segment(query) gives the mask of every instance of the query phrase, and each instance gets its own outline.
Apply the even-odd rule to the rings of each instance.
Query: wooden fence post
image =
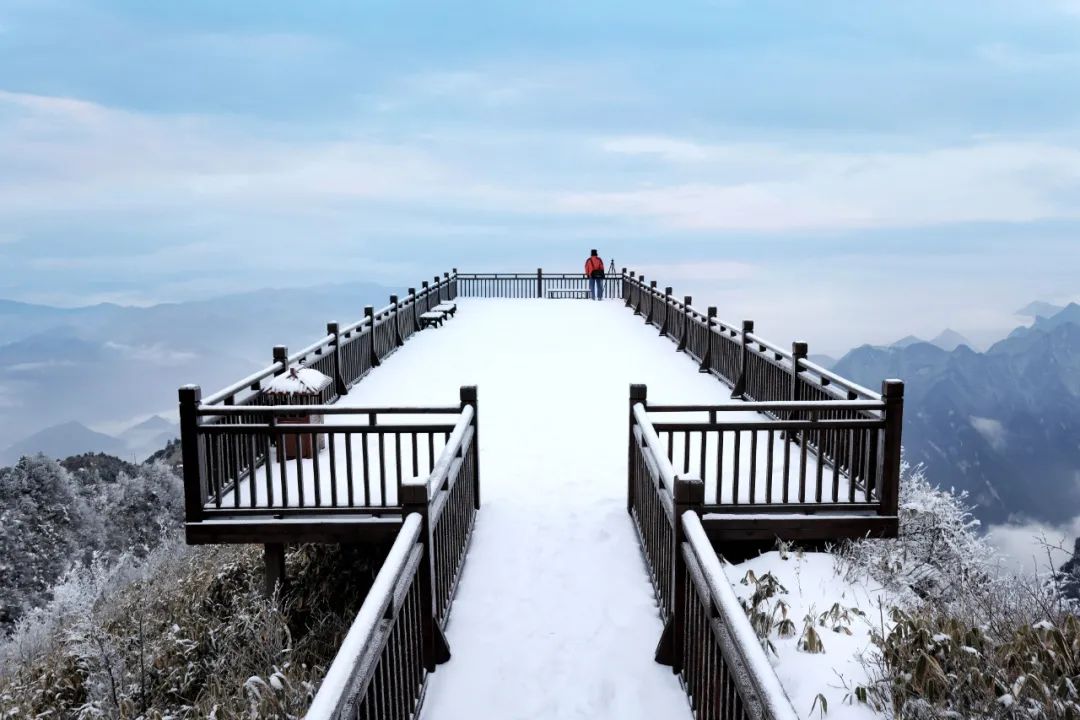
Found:
[[[625,302],[625,307],[629,308],[633,307],[632,298],[633,291],[634,271],[627,271],[624,267],[622,275],[622,282],[623,294]]]
[[[802,399],[801,386],[799,374],[805,369],[801,364],[808,357],[808,344],[803,341],[794,341],[792,344],[792,363],[790,400],[794,401],[798,401]],[[796,417],[797,412],[791,416]]]
[[[743,320],[741,334],[740,361],[738,375],[731,397],[734,398],[744,395],[746,391],[747,381],[747,372],[749,352],[749,343],[748,336],[754,332],[754,320]]]
[[[705,350],[699,368],[699,372],[706,373],[711,372],[712,357],[713,349],[713,327],[717,314],[717,308],[714,306],[709,306],[707,310],[706,327],[706,341]]]
[[[480,497],[480,488],[479,436],[478,413],[478,390],[476,385],[462,386],[460,390],[460,405],[463,410],[466,405],[471,405],[473,409],[473,423],[474,433],[471,450],[474,454],[474,508],[478,510],[481,504]]]
[[[288,371],[288,347],[283,345],[273,346],[272,353],[272,362],[275,364],[281,363],[281,368],[274,372],[275,376],[283,374]]]
[[[676,477],[673,500],[674,512],[672,578],[672,609],[657,647],[655,657],[656,661],[672,667],[673,673],[677,674],[681,672],[684,652],[686,576],[686,565],[681,546],[686,541],[682,518],[683,513],[692,510],[700,513],[700,509],[704,502],[704,484],[698,477],[686,475]]]
[[[664,314],[659,327],[659,335],[662,336],[666,334],[668,326],[668,321],[672,306],[671,303],[671,297],[673,290],[669,285],[665,290],[663,302],[664,302]]]
[[[542,268],[537,268],[537,293],[536,298],[543,298],[543,275]]]
[[[450,659],[449,647],[436,616],[435,595],[435,575],[434,544],[430,516],[430,503],[428,478],[424,477],[403,481],[401,488],[402,514],[403,518],[414,512],[421,516],[420,540],[423,546],[423,555],[418,571],[420,603],[422,607],[421,629],[423,662],[428,672],[433,672],[438,664],[444,663]]]
[[[437,300],[436,305],[441,304],[442,300],[442,288],[439,276],[435,275],[433,278],[435,289],[437,293],[438,302]]]
[[[338,322],[329,322],[327,325],[327,333],[334,335],[334,341],[333,362],[335,387],[336,393],[340,396],[348,395],[348,388],[343,375],[341,351],[341,339],[340,326]]]
[[[677,347],[677,351],[685,351],[687,347],[691,324],[691,314],[692,296],[684,296],[683,321],[683,330]]]
[[[401,347],[404,343],[401,333],[400,326],[400,317],[399,296],[394,294],[389,297],[392,307],[393,329],[393,340],[396,347]]]
[[[178,388],[181,443],[181,454],[185,494],[185,522],[199,522],[203,519],[205,496],[202,479],[203,454],[198,432],[199,418],[197,411],[201,401],[201,388],[197,385],[186,385]]]
[[[382,365],[376,347],[374,307],[369,305],[364,307],[364,312],[365,318],[369,321],[370,331],[370,363],[373,368]]]
[[[657,281],[654,280],[649,283],[649,305],[647,314],[645,320],[648,325],[654,320],[654,311],[656,304],[655,300]]]
[[[418,299],[416,296],[416,290],[413,286],[408,289],[409,300],[411,307],[413,326],[413,333],[420,329],[419,328]]]
[[[451,275],[452,279],[450,285],[452,292],[450,300],[456,300],[458,293],[458,269],[456,268],[452,268]]]
[[[633,431],[634,423],[634,406],[639,403],[647,407],[647,386],[643,384],[631,384],[629,393],[628,458],[627,472],[628,478],[627,511],[632,515],[634,503],[634,487],[635,483],[634,470],[634,458],[636,447]]]
[[[429,281],[422,281],[421,286],[422,286],[421,293],[423,297],[423,313],[431,310]]]
[[[883,447],[880,455],[878,476],[881,483],[879,490],[880,502],[878,514],[888,516],[897,516],[898,506],[904,397],[904,382],[894,379],[887,379],[882,382],[881,393],[885,406],[885,427],[883,433]]]

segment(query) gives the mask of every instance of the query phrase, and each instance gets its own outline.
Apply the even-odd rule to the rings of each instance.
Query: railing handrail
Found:
[[[880,393],[871,390],[853,381],[846,379],[839,375],[807,359],[804,359],[800,361],[801,367],[809,370],[828,380],[832,383],[857,394],[871,399],[880,401],[882,397]]]
[[[753,687],[761,710],[761,720],[800,720],[797,715],[742,606],[735,594],[696,512],[686,511],[681,518],[686,540],[704,576],[717,611],[739,657],[726,659],[728,663],[741,667],[746,673],[733,672],[731,677],[737,681],[745,677]]]
[[[429,498],[434,490],[438,490],[447,474],[453,462],[457,458],[459,449],[468,431],[471,427],[475,415],[475,411],[472,405],[466,405],[459,410],[460,417],[444,447],[442,453],[428,476],[427,482]]]
[[[654,429],[645,406],[641,403],[636,403],[633,408],[634,417],[637,425],[658,469],[660,476],[669,494],[674,494],[676,474],[666,454]]]
[[[290,415],[301,414],[346,415],[428,415],[435,414],[458,415],[462,409],[457,406],[432,406],[428,407],[414,406],[388,407],[351,407],[335,405],[301,405],[264,405],[242,406],[200,407],[196,413],[202,416]]]
[[[809,410],[816,411],[858,410],[863,411],[881,411],[886,408],[883,401],[863,400],[796,401],[759,401],[745,400],[737,403],[710,405],[655,405],[650,403],[647,410],[651,413],[700,412],[753,412],[778,410],[799,411]]]
[[[422,520],[418,514],[412,512],[403,519],[402,526],[367,595],[326,674],[305,716],[305,720],[334,720],[344,702],[359,663],[366,653],[385,615],[387,609],[394,600],[394,593],[400,577],[407,567],[421,534]]]
[[[209,396],[202,399],[202,405],[214,405],[235,394],[251,387],[265,379],[285,370],[286,366],[283,362],[276,362],[227,387]]]

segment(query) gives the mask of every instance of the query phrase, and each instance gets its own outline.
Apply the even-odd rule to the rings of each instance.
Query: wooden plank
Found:
[[[702,523],[712,541],[770,540],[776,538],[784,540],[830,540],[851,539],[869,536],[879,538],[897,537],[898,518],[885,516],[833,516],[785,518],[771,517],[767,518],[726,515],[720,517],[714,516],[704,516]]]
[[[326,518],[306,517],[300,518],[233,521],[221,520],[186,523],[186,540],[188,545],[211,544],[334,543],[375,542],[392,538],[401,526],[401,516],[387,517],[363,517],[331,520]]]

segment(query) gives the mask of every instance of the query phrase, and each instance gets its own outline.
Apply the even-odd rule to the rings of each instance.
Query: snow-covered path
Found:
[[[478,385],[482,506],[447,631],[453,658],[431,677],[423,716],[432,720],[475,718],[689,718],[687,701],[673,673],[651,659],[662,627],[626,503],[628,385],[647,383],[650,401],[666,403],[727,403],[729,391],[714,378],[697,373],[695,364],[618,302],[522,300],[460,300],[457,316],[441,328],[420,333],[341,401],[350,405],[453,404],[462,384]]]

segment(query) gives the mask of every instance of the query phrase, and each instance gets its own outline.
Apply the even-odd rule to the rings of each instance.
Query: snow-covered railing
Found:
[[[424,548],[421,542],[422,517],[410,513],[405,519],[394,543],[339,650],[330,666],[306,715],[307,720],[340,720],[360,718],[409,718],[418,706],[428,671],[423,650],[423,622],[425,613],[418,576],[422,568]]]
[[[709,575],[715,554],[709,541],[699,537],[690,551],[685,517],[692,516],[691,525],[708,528],[709,536],[729,550],[743,542],[772,542],[775,538],[824,540],[896,532],[896,497],[899,487],[899,417],[887,388],[881,400],[751,403],[669,406],[649,404],[645,385],[630,386],[628,473],[628,511],[634,521],[665,626],[655,659],[681,672],[699,717],[710,715],[703,708],[724,707],[724,717],[785,718],[784,712],[770,710],[758,680],[733,679],[734,675],[761,674],[732,635],[742,623],[749,627],[744,612],[733,612]],[[657,417],[678,416],[681,422],[657,422]]]
[[[728,586],[712,546],[696,513],[704,506],[705,485],[698,476],[677,474],[648,418],[644,385],[631,387],[631,409],[628,508],[634,522],[658,600],[664,631],[656,651],[656,661],[672,666],[680,674],[695,716],[761,720],[785,720],[796,717],[783,693],[746,616]]]
[[[363,318],[346,325],[335,322],[327,323],[325,335],[300,351],[290,354],[286,346],[275,346],[270,365],[202,399],[202,405],[255,405],[261,403],[266,383],[292,367],[301,366],[314,368],[336,380],[320,402],[332,402],[357,382],[419,329],[419,316],[442,302],[456,298],[456,270],[423,282],[420,290],[411,287],[406,297],[391,295],[389,304],[377,310],[371,306],[365,307]]]
[[[468,428],[475,433],[475,388],[463,388],[460,406],[430,407],[350,407],[331,405],[204,406],[195,402],[182,409],[189,430],[184,437],[185,451],[193,451],[196,460],[185,466],[187,521],[191,523],[220,516],[233,517],[325,513],[339,514],[401,511],[403,485],[408,479],[444,473],[445,451]]]
[[[444,631],[480,503],[475,388],[463,388],[463,399],[469,400],[430,474],[408,480],[402,485],[403,521],[396,540],[306,715],[307,720],[407,719],[418,716],[428,675],[451,657]]]
[[[675,670],[680,672],[695,718],[722,717],[740,720],[798,720],[798,716],[784,690],[745,612],[736,596],[697,514],[689,510],[680,516],[683,538],[675,572],[682,578],[677,588],[677,608],[670,641]]]
[[[589,289],[588,281],[583,272],[573,273],[551,273],[539,268],[533,273],[455,273],[457,293],[459,297],[490,298],[544,298],[565,296],[569,290],[584,293]],[[611,272],[603,280],[604,298],[618,300],[623,297],[623,277],[625,273],[624,269],[620,273]]]
[[[632,426],[651,441],[647,447],[651,463],[666,462],[668,474],[695,476],[703,481],[703,512],[732,513],[767,513],[859,512],[891,517],[896,515],[900,458],[899,435],[902,405],[891,393],[893,387],[886,382],[884,399],[876,401],[787,401],[717,405],[660,405],[647,403],[644,386],[634,386]]]
[[[745,320],[738,326],[718,320],[716,307],[709,307],[704,312],[692,306],[692,297],[680,299],[672,295],[672,287],[658,289],[656,281],[646,281],[643,275],[624,271],[622,288],[625,305],[676,343],[678,347],[699,361],[701,371],[714,373],[733,387],[733,396],[759,401],[798,400],[881,400],[881,395],[807,360],[808,346],[803,342],[794,342],[789,352],[755,335],[753,320]]]

